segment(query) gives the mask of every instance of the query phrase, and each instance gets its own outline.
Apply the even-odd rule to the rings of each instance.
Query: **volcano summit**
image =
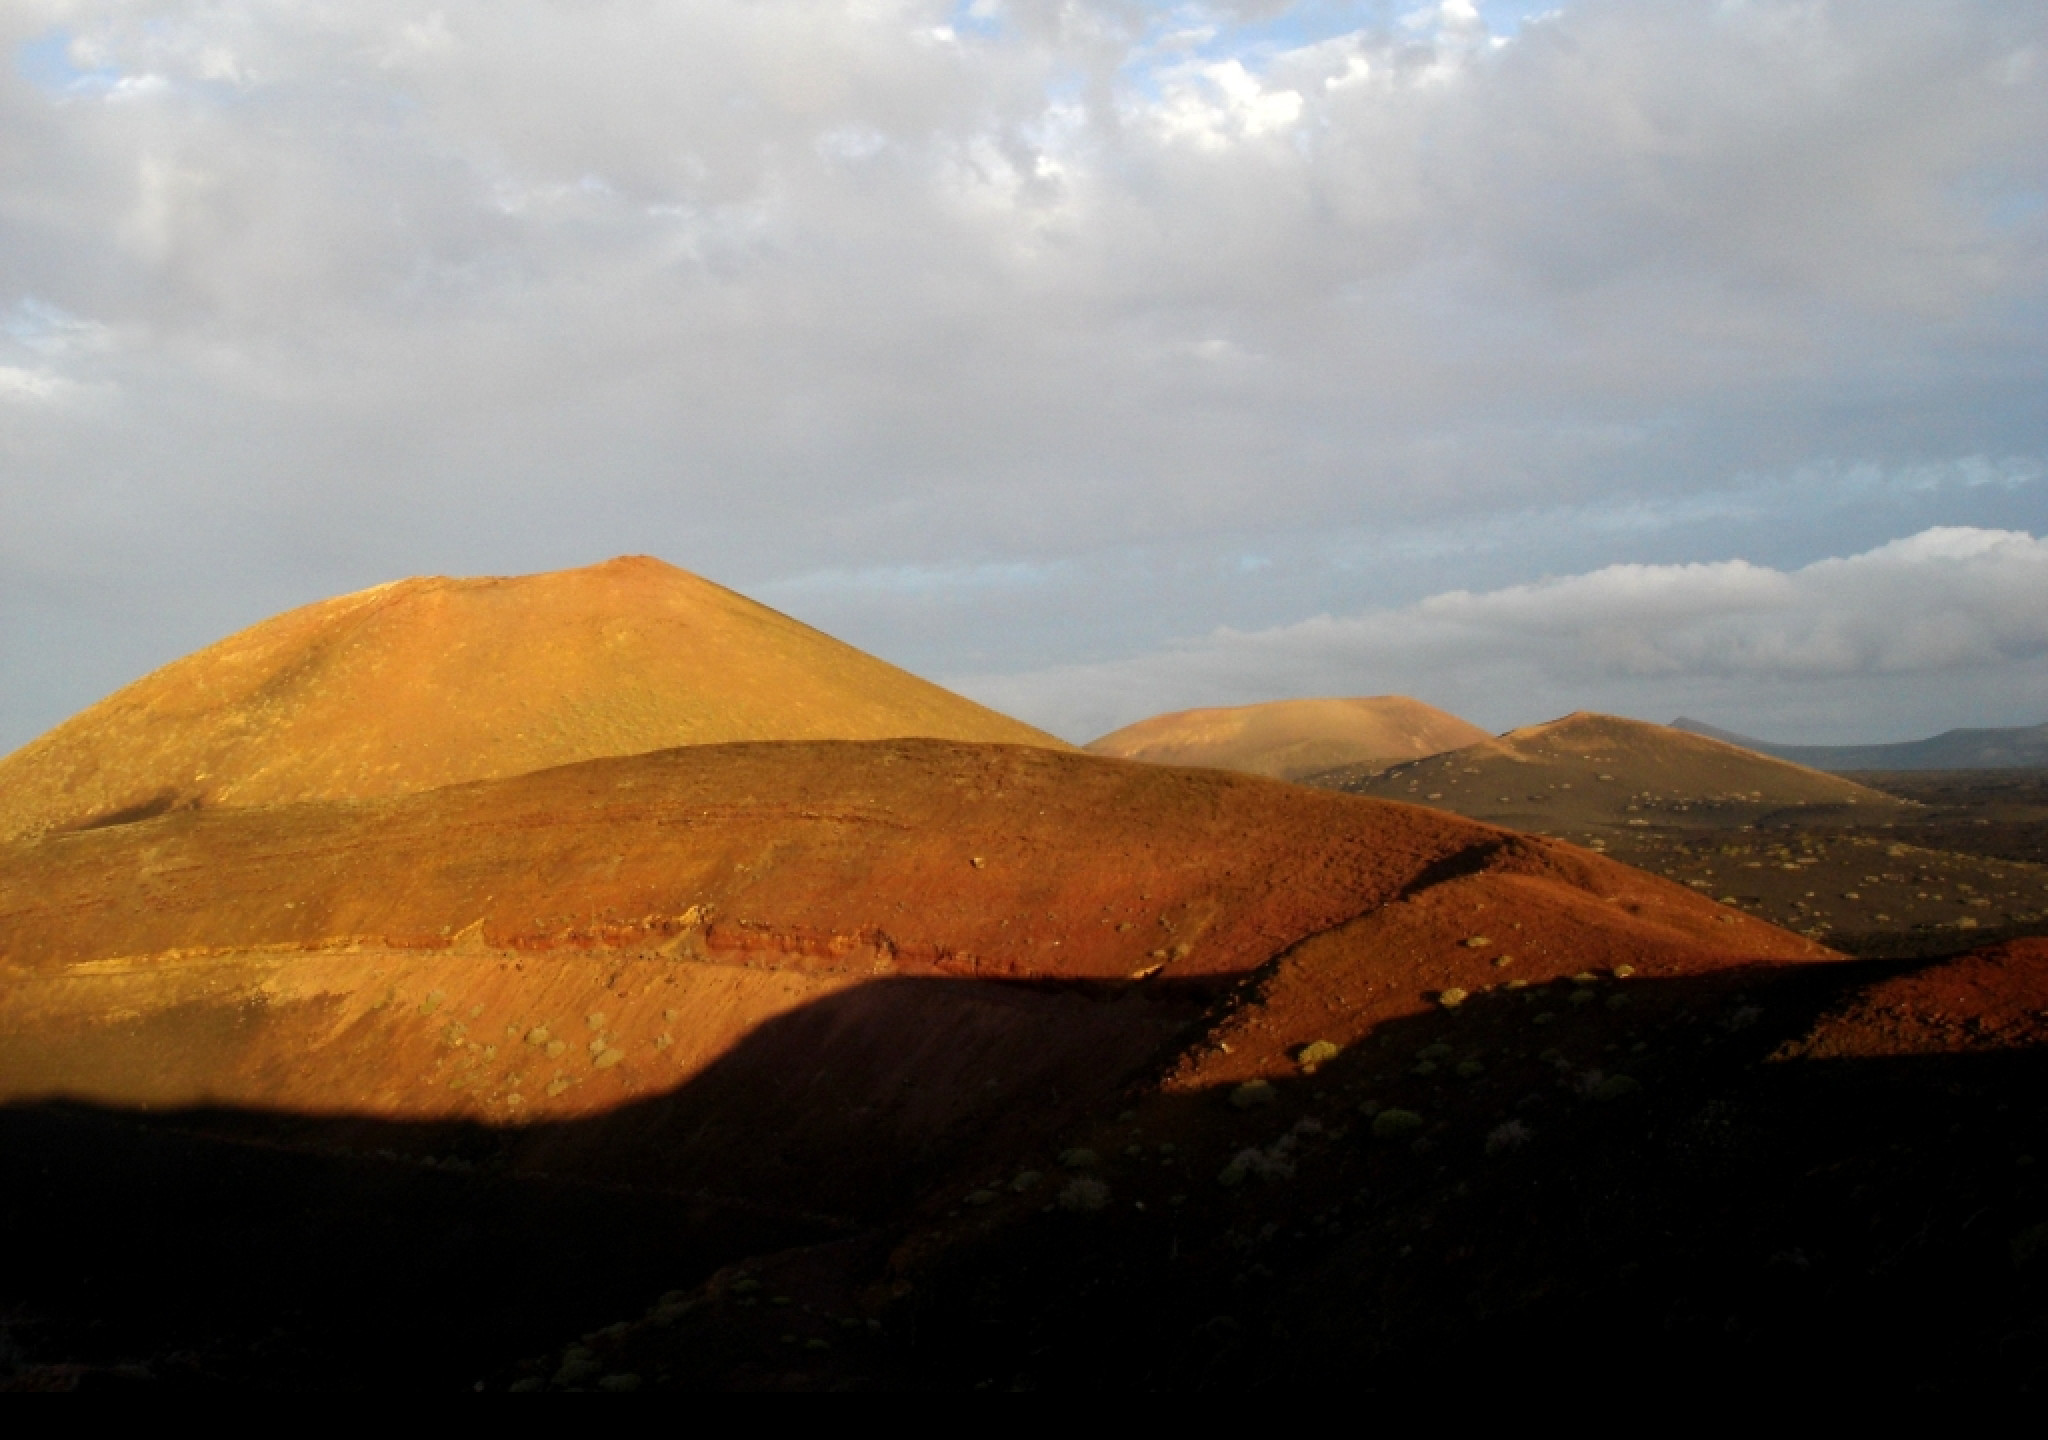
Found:
[[[0,839],[113,824],[181,809],[391,796],[593,759],[680,746],[754,740],[931,738],[1066,747],[1054,737],[973,703],[722,587],[649,557],[624,557],[586,568],[511,578],[414,578],[309,605],[261,623],[145,676],[0,761]]]

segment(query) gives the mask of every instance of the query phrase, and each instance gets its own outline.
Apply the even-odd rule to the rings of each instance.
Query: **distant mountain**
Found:
[[[1902,808],[1901,801],[1847,780],[1712,738],[1615,716],[1577,713],[1552,722],[1520,729],[1471,746],[1363,775],[1341,770],[1314,777],[1313,784],[1440,809],[1512,828],[1558,833],[1626,827],[1695,830],[1733,829],[1789,813],[1842,815],[1878,820]]]
[[[1852,771],[1982,769],[2048,767],[2048,724],[2026,727],[1951,730],[1923,740],[1886,744],[1851,746],[1809,746],[1772,744],[1682,717],[1671,723],[1675,728],[1816,769],[1834,772]]]
[[[1097,739],[1084,747],[1092,753],[1159,764],[1219,769],[1297,780],[1339,767],[1372,773],[1397,763],[1470,745],[1490,738],[1484,731],[1457,717],[1405,696],[1284,700],[1243,706],[1196,709],[1151,717]]]

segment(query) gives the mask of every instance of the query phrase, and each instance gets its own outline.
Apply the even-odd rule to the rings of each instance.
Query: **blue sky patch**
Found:
[[[111,68],[82,69],[73,63],[70,52],[74,37],[70,31],[60,27],[19,45],[15,55],[16,71],[29,83],[51,94],[63,94],[86,88],[104,88],[112,85],[119,79],[119,72]]]

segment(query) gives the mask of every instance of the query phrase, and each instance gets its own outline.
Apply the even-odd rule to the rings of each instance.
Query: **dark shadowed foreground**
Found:
[[[526,1386],[1258,1388],[1319,1382],[1404,1392],[1484,1371],[1490,1383],[1537,1384],[1589,1373],[1609,1392],[1647,1382],[1951,1391],[2028,1388],[2048,1377],[2048,946],[2021,946],[1944,963],[1760,966],[1666,979],[1564,978],[1386,1022],[1322,1064],[1249,1090],[1140,1073],[1085,1112],[932,1151],[882,1144],[866,1163],[904,1182],[879,1210],[848,1214],[546,1172],[534,1150],[589,1156],[647,1120],[626,1112],[521,1130],[205,1111],[150,1114],[50,1103],[0,1113],[7,1233],[39,1240],[15,1249],[3,1296],[13,1387],[139,1385],[389,1389]],[[766,1032],[657,1105],[679,1140],[753,1090],[761,1170],[809,1196],[830,1191],[827,1152],[804,1147],[817,1098],[773,1085],[792,1035]],[[771,1022],[849,1064],[952,1002],[926,993],[984,983],[920,979],[835,995]],[[1205,1021],[1210,1050],[1265,1026],[1275,975],[1223,995]],[[1098,987],[1073,1003],[1115,1009],[1133,999]]]

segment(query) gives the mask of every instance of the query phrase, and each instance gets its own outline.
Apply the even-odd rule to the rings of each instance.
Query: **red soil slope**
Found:
[[[634,556],[583,569],[512,578],[412,579],[308,606],[257,625],[143,678],[0,761],[0,839],[121,821],[183,808],[385,796],[598,758],[684,745],[752,740],[919,736],[1065,747],[1059,740],[959,697],[718,586],[655,560]]]
[[[2048,939],[2030,938],[1990,946],[1870,985],[1825,1018],[1790,1053],[1800,1058],[1826,1059],[1968,1054],[1988,1051],[2036,1049],[2048,1044]]]
[[[1197,709],[1154,716],[1099,738],[1085,747],[1092,753],[1153,763],[1223,769],[1293,780],[1348,765],[1366,773],[1400,762],[1487,741],[1487,733],[1455,716],[1403,696],[1287,700],[1244,706]]]
[[[0,1099],[71,1096],[124,1105],[212,1105],[528,1127],[523,1163],[701,1185],[778,1203],[866,1213],[1011,1129],[1056,1126],[1172,1054],[1219,987],[1282,958],[1268,1010],[1311,1040],[1434,1009],[1444,993],[1627,963],[1650,975],[1830,953],[1679,888],[1565,846],[1423,811],[1236,776],[1147,767],[1028,747],[902,741],[690,747],[379,801],[190,812],[12,846],[0,855]],[[1281,1063],[1271,1023],[1256,1063]]]

